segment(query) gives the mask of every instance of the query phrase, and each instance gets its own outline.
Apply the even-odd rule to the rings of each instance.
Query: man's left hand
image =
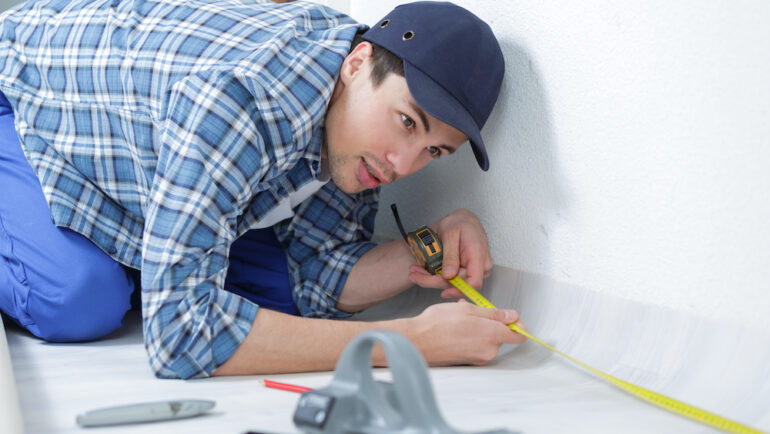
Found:
[[[465,209],[460,209],[454,211],[436,222],[431,227],[436,231],[443,246],[443,259],[442,276],[430,274],[427,270],[415,264],[410,267],[409,280],[422,287],[444,289],[440,295],[444,298],[463,298],[462,293],[446,281],[459,274],[469,285],[477,289],[481,288],[483,281],[489,274],[493,265],[489,250],[486,234],[478,218],[471,212]]]

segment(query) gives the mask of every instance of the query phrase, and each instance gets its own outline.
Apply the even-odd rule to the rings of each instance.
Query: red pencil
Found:
[[[301,393],[313,390],[313,389],[308,387],[278,382],[264,379],[266,380],[258,380],[266,387],[273,388],[292,392]]]

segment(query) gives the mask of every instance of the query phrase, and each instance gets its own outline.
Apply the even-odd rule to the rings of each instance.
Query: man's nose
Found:
[[[421,152],[423,148],[418,143],[406,143],[408,144],[403,144],[388,152],[387,157],[388,163],[392,166],[397,178],[404,177],[420,169],[426,163],[421,161]]]

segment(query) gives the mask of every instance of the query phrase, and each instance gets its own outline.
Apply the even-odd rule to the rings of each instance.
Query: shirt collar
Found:
[[[324,126],[320,126],[314,130],[303,156],[308,163],[311,173],[314,178],[322,181],[326,181],[329,179],[328,168],[326,162],[322,162],[322,146],[324,141],[325,131]]]

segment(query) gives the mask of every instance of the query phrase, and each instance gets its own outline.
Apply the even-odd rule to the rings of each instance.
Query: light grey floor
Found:
[[[17,4],[22,2],[19,0],[0,0],[0,12],[4,11]]]
[[[9,434],[17,434],[22,432],[23,426],[17,395],[11,361],[2,319],[0,316],[0,433]]]
[[[497,268],[483,291],[499,306],[519,309],[531,333],[585,362],[608,373],[766,431],[770,431],[770,334],[733,324],[723,324],[658,307],[637,304],[549,281],[540,277]],[[223,378],[190,381],[158,380],[152,376],[141,341],[140,317],[130,316],[125,327],[110,338],[94,343],[61,345],[46,344],[11,326],[7,333],[24,422],[29,433],[76,432],[75,415],[92,408],[133,402],[180,398],[214,399],[218,403],[211,415],[191,420],[83,431],[88,433],[225,432],[297,432],[290,420],[299,395],[260,387],[257,377]],[[440,408],[451,425],[462,430],[475,431],[502,427],[528,433],[650,433],[692,433],[713,431],[636,399],[531,342],[504,348],[498,358],[485,367],[431,368],[430,375]],[[414,289],[386,304],[368,310],[361,319],[373,319],[417,314],[425,305],[439,301],[434,291]],[[278,380],[315,387],[328,385],[332,372],[269,377]],[[376,376],[388,377],[388,370],[378,370]]]

